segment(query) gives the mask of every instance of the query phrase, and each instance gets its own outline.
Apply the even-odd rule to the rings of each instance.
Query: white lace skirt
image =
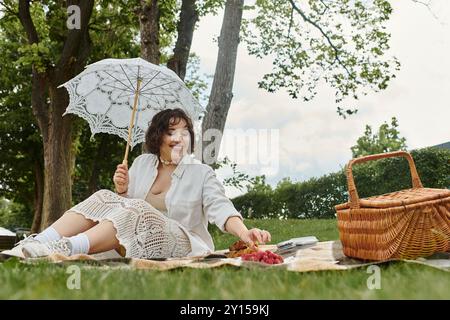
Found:
[[[124,249],[125,249],[125,257],[145,259],[177,257],[187,256],[191,250],[191,246],[190,241],[185,229],[176,221],[167,217],[144,200],[124,198],[109,190],[99,190],[88,198],[71,208],[69,211],[81,214],[87,218],[96,221],[108,220],[112,222],[117,232],[116,236],[119,242]]]

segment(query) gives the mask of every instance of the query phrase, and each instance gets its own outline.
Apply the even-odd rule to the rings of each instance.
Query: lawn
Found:
[[[81,274],[81,289],[68,289],[66,283],[68,278],[67,267],[46,264],[30,265],[22,264],[13,258],[0,264],[0,299],[450,299],[450,273],[419,265],[403,263],[393,263],[381,266],[381,289],[369,290],[366,285],[369,275],[365,268],[346,271],[328,271],[301,273],[263,269],[252,270],[243,268],[225,267],[218,269],[182,269],[169,271],[129,270],[82,269]],[[335,220],[247,220],[247,225],[269,230],[273,236],[273,242],[299,236],[315,235],[322,241],[339,238]],[[216,228],[211,229],[218,250],[225,248],[236,239],[220,233]]]

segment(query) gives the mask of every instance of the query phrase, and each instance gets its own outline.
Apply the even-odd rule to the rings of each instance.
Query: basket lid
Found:
[[[366,198],[360,198],[359,203],[361,208],[388,208],[393,207],[413,204],[422,202],[450,197],[450,190],[446,189],[424,188],[413,188],[394,192]],[[335,206],[336,211],[350,208],[350,203],[349,202],[341,204]]]

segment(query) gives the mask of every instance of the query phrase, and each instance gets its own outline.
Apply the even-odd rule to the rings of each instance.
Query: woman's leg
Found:
[[[49,242],[43,243],[39,241],[32,242],[25,244],[22,250],[25,257],[32,258],[36,257],[47,256],[53,253],[59,253],[67,256],[77,254],[89,254],[103,252],[119,248],[120,244],[116,236],[116,230],[112,222],[108,220],[103,220],[94,227],[89,229],[85,232],[80,233],[74,236],[69,237],[65,237],[58,241]]]
[[[59,234],[62,237],[68,237],[76,235],[85,231],[93,227],[99,223],[86,218],[82,215],[69,210],[64,213],[62,217],[61,217],[51,225]]]
[[[91,254],[108,251],[114,249],[118,249],[120,245],[119,240],[115,237],[117,232],[112,222],[108,220],[104,220],[100,222],[100,223],[83,233],[88,237],[90,249],[89,250],[89,254]]]

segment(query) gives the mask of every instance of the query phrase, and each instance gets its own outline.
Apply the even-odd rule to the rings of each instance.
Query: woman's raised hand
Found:
[[[117,168],[113,177],[113,180],[115,187],[117,193],[120,194],[126,193],[128,191],[129,177],[127,165],[123,164],[119,164],[118,166],[117,164]]]
[[[271,235],[268,231],[259,229],[257,228],[253,228],[245,231],[239,236],[241,240],[248,244],[252,247],[254,247],[255,243],[264,244],[271,241]]]

